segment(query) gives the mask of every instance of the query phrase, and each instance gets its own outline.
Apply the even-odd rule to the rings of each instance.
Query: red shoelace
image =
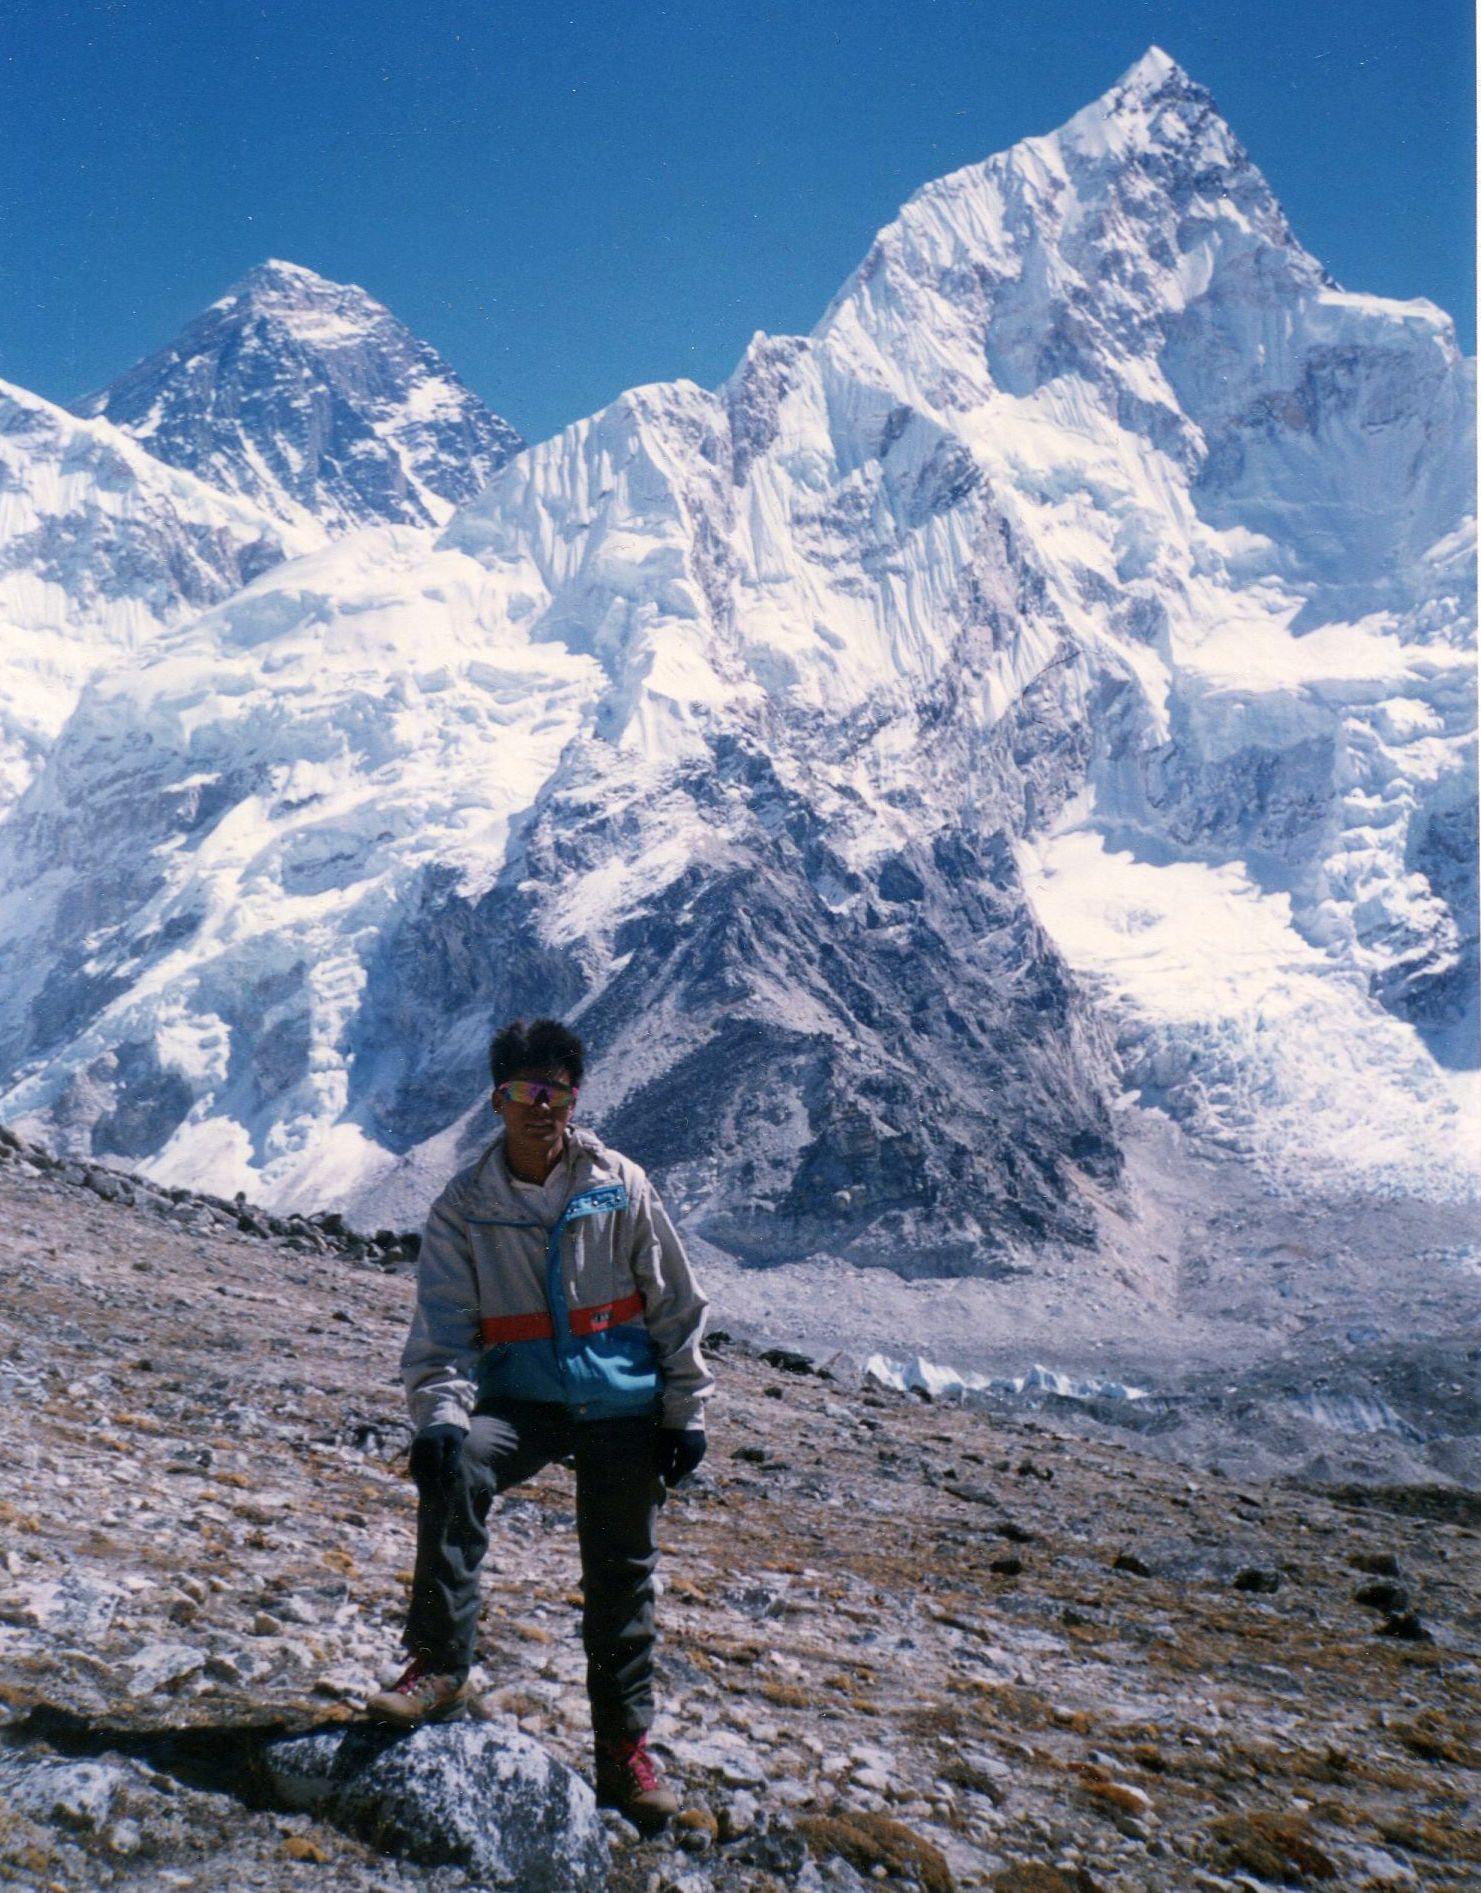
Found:
[[[607,1754],[613,1765],[629,1773],[642,1792],[650,1792],[658,1787],[658,1779],[656,1768],[646,1749],[645,1739],[642,1735],[607,1745]]]
[[[432,1670],[432,1666],[428,1658],[416,1657],[393,1688],[393,1693],[410,1694],[420,1681],[424,1679]]]

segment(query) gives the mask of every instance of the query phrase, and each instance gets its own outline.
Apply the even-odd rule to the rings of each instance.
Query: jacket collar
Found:
[[[528,1203],[515,1193],[505,1161],[502,1131],[487,1147],[475,1166],[474,1185],[477,1207],[511,1215],[528,1215]],[[583,1127],[575,1127],[567,1134],[572,1156],[572,1196],[621,1179],[614,1155],[593,1132]]]

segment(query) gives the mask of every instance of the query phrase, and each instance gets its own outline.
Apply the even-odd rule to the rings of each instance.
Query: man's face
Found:
[[[504,1125],[506,1158],[514,1175],[541,1182],[561,1155],[576,1095],[568,1070],[559,1067],[552,1069],[522,1068],[493,1089],[493,1108]]]

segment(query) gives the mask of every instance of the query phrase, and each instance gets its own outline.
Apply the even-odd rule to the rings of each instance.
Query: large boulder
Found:
[[[381,1849],[427,1864],[459,1864],[489,1887],[520,1889],[520,1893],[580,1893],[605,1886],[609,1850],[592,1791],[582,1779],[527,1736],[467,1721],[404,1732],[357,1726],[289,1738],[269,1744],[262,1755],[274,1791],[289,1806],[308,1809]]]

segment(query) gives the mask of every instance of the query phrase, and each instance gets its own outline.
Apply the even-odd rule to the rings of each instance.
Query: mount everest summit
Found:
[[[515,430],[476,399],[442,359],[359,287],[332,283],[297,265],[273,260],[253,270],[184,330],[171,346],[141,362],[111,386],[77,404],[77,413],[112,421],[157,456],[318,536],[385,521],[441,526],[523,443]]]
[[[1440,310],[1340,290],[1305,251],[1206,92],[1156,50],[1064,128],[925,187],[883,232],[809,338],[757,337],[725,387],[649,386],[529,450],[458,409],[446,433],[416,431],[438,405],[413,370],[341,428],[330,356],[361,295],[273,264],[72,422],[223,506],[263,552],[129,641],[97,631],[98,671],[0,831],[0,1116],[60,1147],[281,1204],[341,1204],[362,1218],[406,1217],[483,1136],[489,1022],[536,1009],[570,1017],[596,1054],[582,1111],[651,1168],[689,1229],[749,1262],[825,1255],[934,1275],[1002,1273],[1049,1243],[1088,1246],[1133,1203],[1127,1153],[1151,1120],[1282,1191],[1463,1200],[1475,1192],[1477,1051],[1473,374]],[[273,304],[278,326],[234,315],[243,295]]]

